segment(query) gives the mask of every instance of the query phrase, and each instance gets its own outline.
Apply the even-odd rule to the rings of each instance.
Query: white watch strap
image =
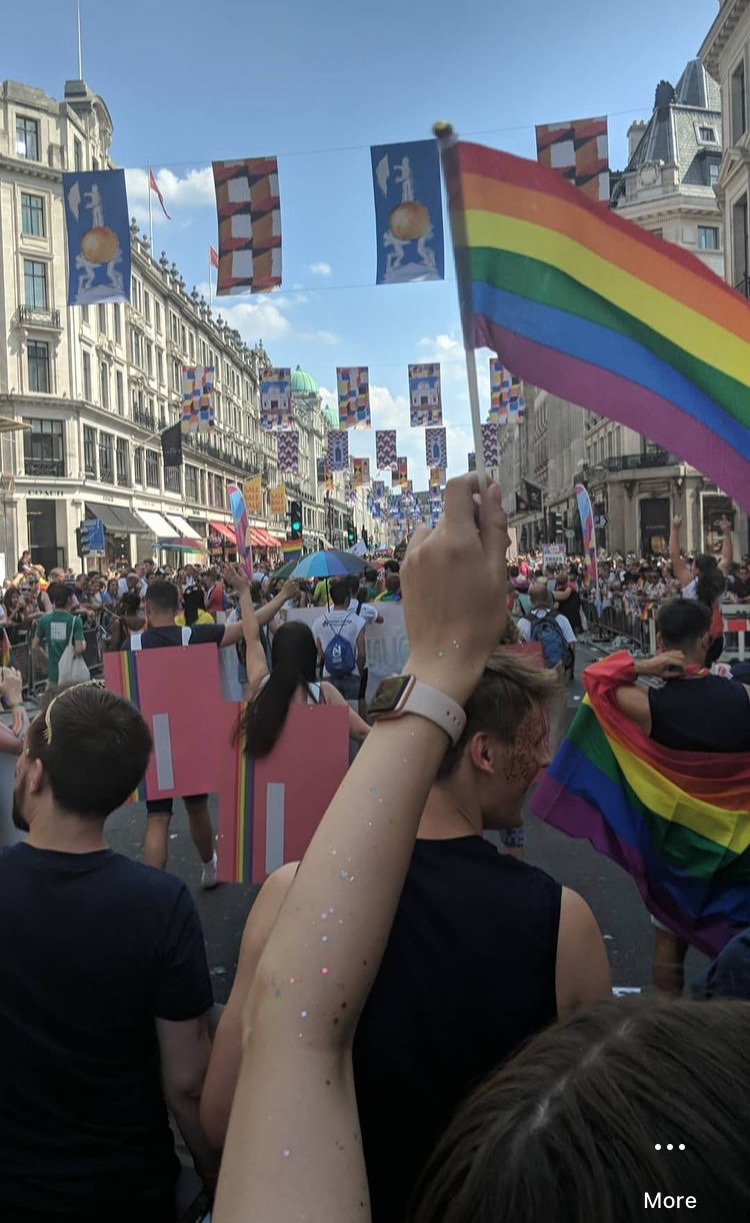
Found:
[[[399,713],[413,713],[426,719],[437,725],[447,733],[454,746],[458,743],[466,724],[466,713],[460,705],[439,691],[415,679],[400,709]]]

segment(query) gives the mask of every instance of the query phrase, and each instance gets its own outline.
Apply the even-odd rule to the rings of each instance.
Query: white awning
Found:
[[[202,539],[203,537],[188,523],[184,517],[170,510],[168,514],[169,521],[174,524],[176,536],[188,539]]]
[[[168,522],[160,513],[154,511],[137,508],[136,513],[143,519],[150,531],[154,534],[157,539],[174,539],[179,532],[176,532],[175,527]]]

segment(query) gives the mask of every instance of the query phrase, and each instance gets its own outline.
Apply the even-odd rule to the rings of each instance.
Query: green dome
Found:
[[[339,422],[335,412],[331,407],[327,406],[323,408],[323,415],[330,428],[335,430],[339,428]]]
[[[313,377],[308,373],[302,370],[299,364],[291,375],[291,389],[293,393],[310,394],[319,394],[319,386]]]

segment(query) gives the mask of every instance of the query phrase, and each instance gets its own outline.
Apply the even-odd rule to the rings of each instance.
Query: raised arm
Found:
[[[356,1107],[351,1052],[357,1021],[379,966],[411,856],[424,803],[449,741],[444,731],[427,719],[409,715],[375,726],[319,825],[263,952],[243,1015],[244,1053],[227,1137],[213,1223],[281,1223],[304,1218],[329,1223],[365,1223],[369,1218],[368,1192]],[[432,534],[422,527],[412,539],[402,573],[403,604],[411,652],[406,671],[462,705],[473,690],[504,628],[507,532],[498,489],[494,487],[475,504],[476,476],[448,483],[444,518]],[[455,588],[462,589],[462,600],[451,597]]]
[[[733,561],[732,524],[725,514],[719,522],[723,537],[722,542],[722,553],[718,564],[725,577],[729,574]]]
[[[281,609],[286,601],[296,596],[299,592],[299,583],[293,580],[285,582],[280,592],[271,600],[256,610],[257,623],[262,627],[270,623]]]
[[[258,618],[253,607],[250,582],[243,570],[235,566],[225,565],[222,571],[223,581],[239,592],[241,621],[240,626],[229,625],[225,631],[226,642],[226,631],[240,627],[246,644],[246,666],[248,677],[248,687],[252,697],[256,694],[262,680],[269,672],[265,654],[260,639]]]
[[[680,549],[679,533],[683,520],[683,515],[675,515],[672,520],[669,544],[670,559],[674,576],[684,588],[689,584],[693,576],[682,557]]]

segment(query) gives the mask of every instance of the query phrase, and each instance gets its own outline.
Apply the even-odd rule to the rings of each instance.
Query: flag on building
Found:
[[[353,486],[355,489],[366,488],[370,486],[370,462],[369,457],[352,457],[351,463],[352,469]]]
[[[163,196],[150,165],[149,166],[149,190],[156,194],[165,216],[171,220],[170,214],[167,211],[165,205]]]
[[[395,470],[397,463],[397,430],[376,430],[375,436],[376,440],[376,465],[379,470]]]
[[[330,473],[348,471],[349,461],[348,436],[346,429],[328,431],[328,445],[327,466]]]
[[[498,426],[493,423],[488,423],[481,426],[482,437],[483,457],[485,466],[490,468],[498,466]]]
[[[442,424],[441,380],[439,362],[408,365],[410,409],[410,423],[412,427],[435,426]]]
[[[299,433],[296,429],[284,432],[279,432],[277,436],[277,449],[279,469],[282,473],[290,473],[297,474],[299,470]]]
[[[183,432],[201,432],[213,429],[215,422],[213,394],[214,390],[214,366],[182,366],[182,410],[181,427]]]
[[[85,305],[112,302],[126,302],[130,300],[131,256],[130,222],[124,170],[102,170],[98,171],[63,173],[62,182],[68,252],[68,305]]]
[[[219,266],[219,258],[218,253],[213,246],[209,244],[209,264],[218,270]]]
[[[358,428],[370,428],[371,424],[369,392],[369,375],[367,367],[337,367],[337,381],[339,416],[339,425],[341,429]]]
[[[425,436],[426,464],[428,468],[447,468],[447,440],[445,426],[436,428],[426,428]]]
[[[371,150],[376,219],[377,265],[377,283],[382,284],[444,279],[444,253],[441,186],[438,148],[434,139],[393,145],[373,146]]]
[[[543,491],[541,487],[525,479],[524,478],[523,484],[525,495],[525,500],[529,509],[533,511],[541,512],[543,509]]]
[[[248,512],[256,516],[262,515],[263,509],[263,494],[262,479],[261,475],[256,475],[246,480],[243,485],[242,492],[245,504]]]
[[[396,483],[403,487],[406,483],[408,479],[408,460],[407,456],[400,456],[397,460]]]
[[[181,467],[183,460],[182,437],[182,425],[180,421],[161,433],[161,441],[164,467]]]
[[[291,392],[291,368],[267,368],[260,376],[260,407],[261,429],[279,431],[292,429],[294,424],[293,406]]]
[[[746,510],[750,509],[750,389],[748,373],[750,318],[747,302],[691,253],[659,238],[587,198],[555,172],[537,164],[480,146],[459,142],[444,149],[460,283],[464,340],[467,348],[490,347],[516,375],[562,399],[603,414],[636,431],[695,466]]]
[[[271,514],[284,517],[286,514],[286,488],[282,481],[280,484],[269,489],[269,504]]]
[[[277,158],[249,158],[237,160],[213,162],[219,236],[217,296],[253,292],[264,292],[281,285],[281,223]]]
[[[540,125],[536,127],[537,156],[541,165],[559,171],[566,180],[581,190],[592,200],[610,202],[610,177],[608,139],[608,122],[606,117],[572,121],[559,124]]]

